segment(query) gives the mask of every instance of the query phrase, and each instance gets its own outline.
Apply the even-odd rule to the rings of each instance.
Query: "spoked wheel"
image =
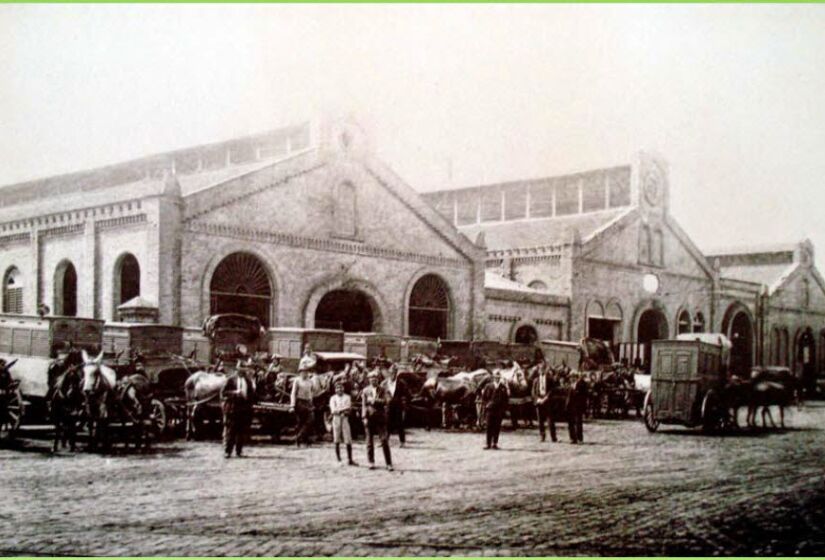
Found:
[[[6,396],[5,411],[0,411],[0,439],[9,440],[14,438],[21,424],[23,416],[25,412],[25,405],[22,394],[19,388],[16,388]]]
[[[169,426],[168,423],[168,417],[166,407],[163,402],[157,399],[151,399],[151,410],[149,420],[156,437],[160,437],[165,434]]]
[[[644,412],[643,416],[646,429],[651,433],[656,432],[659,426],[659,422],[656,417],[653,405],[651,392],[648,392],[645,397],[643,408]]]
[[[711,433],[719,429],[722,425],[724,418],[720,400],[715,391],[711,390],[704,397],[701,408],[702,431],[706,433]]]

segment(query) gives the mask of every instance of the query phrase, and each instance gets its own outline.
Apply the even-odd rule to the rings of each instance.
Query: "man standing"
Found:
[[[313,385],[309,377],[309,373],[314,365],[314,360],[306,356],[300,360],[299,367],[299,376],[294,379],[291,392],[290,411],[296,415],[297,423],[297,428],[296,447],[300,447],[301,443],[310,445],[310,438],[313,428],[314,407],[313,406]]]
[[[370,469],[375,469],[374,444],[374,438],[377,434],[380,439],[387,470],[392,471],[393,469],[389,443],[389,435],[387,427],[387,409],[390,399],[385,387],[381,385],[378,372],[374,370],[368,374],[369,385],[363,389],[361,394],[362,406],[362,416],[366,433],[367,447],[367,455]]]
[[[388,373],[389,377],[385,380],[383,384],[389,395],[390,399],[388,410],[388,430],[397,429],[401,448],[405,446],[405,424],[406,406],[408,401],[409,395],[406,385],[403,380],[399,379],[398,374],[397,366],[393,363],[389,368]]]
[[[502,422],[505,411],[509,401],[509,391],[506,385],[502,380],[499,370],[495,369],[493,375],[492,381],[486,385],[482,391],[482,405],[484,410],[486,425],[486,445],[484,449],[498,449],[498,441]]]
[[[243,447],[251,421],[252,414],[253,388],[245,368],[238,368],[227,380],[220,392],[223,416],[223,441],[225,457],[230,458],[234,447],[237,456],[241,457]]]
[[[357,466],[353,459],[352,452],[352,441],[349,417],[352,407],[351,396],[345,392],[344,384],[341,382],[335,383],[335,393],[330,399],[329,405],[332,416],[332,430],[336,456],[339,463],[341,462],[340,446],[341,442],[345,443],[349,466]]]
[[[545,421],[549,424],[550,435],[552,442],[557,442],[556,430],[552,402],[552,393],[556,386],[555,381],[545,363],[541,363],[538,377],[534,380],[532,390],[532,395],[536,409],[538,419],[540,438],[542,442],[546,441]]]
[[[583,419],[587,403],[588,389],[588,384],[583,375],[581,373],[574,381],[568,390],[566,402],[566,407],[568,419],[568,430],[571,443],[583,443]]]

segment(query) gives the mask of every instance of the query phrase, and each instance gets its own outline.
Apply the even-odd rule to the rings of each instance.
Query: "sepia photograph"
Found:
[[[779,4],[3,4],[0,15],[0,555],[146,557],[825,556],[825,62],[825,4]]]

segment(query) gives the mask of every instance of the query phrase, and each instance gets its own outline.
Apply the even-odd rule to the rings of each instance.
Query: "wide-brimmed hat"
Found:
[[[300,359],[298,369],[299,372],[304,371],[309,371],[315,368],[317,364],[317,359],[313,356],[305,356]]]
[[[380,376],[378,372],[374,370],[370,372],[369,372],[367,376],[368,379],[375,378],[379,378]]]

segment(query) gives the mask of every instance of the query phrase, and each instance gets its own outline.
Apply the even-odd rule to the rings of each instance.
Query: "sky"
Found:
[[[700,248],[813,240],[819,268],[825,270],[825,5],[398,5],[0,5],[0,185],[74,171],[302,122],[320,114],[351,115],[366,129],[372,150],[418,191],[561,174],[627,163],[641,150],[657,153],[670,164],[671,212]]]

